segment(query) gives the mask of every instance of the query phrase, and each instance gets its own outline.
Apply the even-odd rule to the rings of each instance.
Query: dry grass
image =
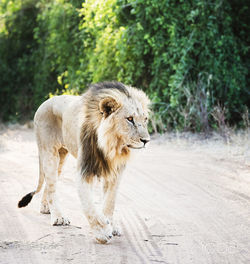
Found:
[[[180,149],[188,149],[194,151],[203,155],[208,155],[220,160],[226,160],[239,163],[243,166],[250,167],[250,129],[235,131],[231,130],[228,136],[226,141],[224,136],[217,132],[213,132],[209,138],[205,137],[204,134],[200,134],[187,132],[183,133],[175,132],[177,133],[166,133],[162,135],[156,134],[152,136],[158,143],[163,145],[166,147],[174,147]]]
[[[239,163],[243,166],[250,167],[250,128],[246,126],[246,129],[236,131],[232,129],[227,128],[228,134],[225,141],[225,135],[220,131],[216,132],[212,132],[210,136],[203,134],[187,132],[173,132],[165,133],[161,135],[157,134],[152,135],[152,139],[157,143],[165,147],[168,147],[185,150],[191,150],[201,154],[202,155],[208,155],[217,159],[218,160],[226,160]],[[16,124],[12,125],[6,125],[0,124],[0,134],[5,134],[10,136],[11,134],[5,132],[12,131],[15,135],[18,130],[26,131],[33,128],[33,122],[29,122],[23,125]],[[4,142],[0,142],[0,148],[4,146]],[[246,118],[246,122],[250,121]]]

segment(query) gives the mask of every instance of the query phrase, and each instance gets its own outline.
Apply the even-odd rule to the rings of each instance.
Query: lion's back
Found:
[[[73,114],[71,109],[75,108],[80,100],[80,96],[62,95],[60,96],[56,96],[51,98],[47,100],[42,104],[40,106],[36,112],[34,118],[34,123],[35,131],[37,138],[39,144],[46,145],[50,145],[57,146],[64,145],[64,134],[67,134],[67,131],[64,133],[63,128],[67,130],[67,127],[72,127],[72,124],[69,124],[69,122],[73,122],[77,117]]]

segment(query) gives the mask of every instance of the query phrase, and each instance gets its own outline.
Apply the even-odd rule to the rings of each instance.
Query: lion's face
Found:
[[[148,119],[148,111],[147,105],[149,101],[145,102],[146,98],[144,92],[143,94],[145,98],[141,98],[141,96],[136,97],[124,98],[124,101],[117,102],[114,98],[110,97],[103,99],[100,103],[100,111],[103,115],[102,120],[98,129],[98,143],[101,148],[105,151],[108,156],[113,157],[118,153],[123,151],[127,148],[139,149],[145,147],[146,143],[150,141],[150,138],[147,127]]]
[[[116,128],[118,137],[122,137],[123,144],[130,148],[139,149],[145,147],[146,143],[150,142],[150,138],[147,127],[148,119],[148,114],[143,108],[141,104],[137,100],[131,99],[129,103],[125,105],[114,114],[113,118],[113,122],[117,124]]]

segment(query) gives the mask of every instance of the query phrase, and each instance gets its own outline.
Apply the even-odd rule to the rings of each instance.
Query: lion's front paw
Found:
[[[95,237],[97,241],[98,242],[102,244],[105,244],[109,242],[113,236],[113,234],[112,236],[113,229],[110,223],[107,224],[103,227],[98,227],[94,228],[95,236]]]
[[[64,226],[66,225],[70,225],[70,223],[69,219],[65,218],[61,216],[59,217],[51,218],[51,225],[55,226],[64,225]]]
[[[122,235],[122,231],[120,226],[118,224],[114,223],[113,224],[113,231],[112,232],[113,236],[121,236]]]

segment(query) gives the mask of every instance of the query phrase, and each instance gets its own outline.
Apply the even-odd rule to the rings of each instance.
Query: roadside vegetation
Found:
[[[73,0],[1,0],[0,5],[0,115],[1,121],[19,121],[31,119],[38,106],[52,94],[81,94],[90,83],[108,80],[117,80],[141,88],[146,91],[152,101],[153,114],[151,118],[151,131],[162,132],[169,130],[204,132],[208,134],[213,130],[217,130],[226,140],[233,127],[249,128],[250,88],[249,78],[250,58],[249,1],[237,0],[179,0],[91,0],[87,1]]]

